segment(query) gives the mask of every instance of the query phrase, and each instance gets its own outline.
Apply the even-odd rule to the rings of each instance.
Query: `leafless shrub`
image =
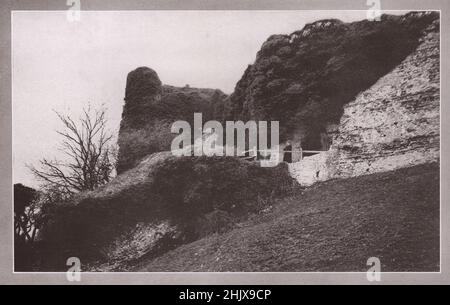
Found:
[[[83,109],[83,112],[77,123],[68,115],[64,115],[55,111],[64,126],[63,130],[57,132],[62,138],[61,149],[67,158],[63,161],[55,160],[44,158],[40,161],[39,167],[29,166],[34,175],[47,186],[69,195],[82,191],[92,190],[103,184],[107,183],[112,178],[115,168],[116,150],[112,143],[113,135],[107,129],[106,110],[103,108],[92,111],[89,105],[88,109]]]

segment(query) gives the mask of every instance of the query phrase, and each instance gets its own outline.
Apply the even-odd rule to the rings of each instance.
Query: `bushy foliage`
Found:
[[[168,121],[163,121],[155,120],[137,129],[125,128],[121,131],[118,143],[120,150],[120,154],[118,171],[120,172],[132,168],[137,165],[142,158],[150,154],[157,152],[170,150],[171,141],[176,136],[170,132],[171,126]]]
[[[43,231],[42,255],[52,258],[48,262],[57,262],[58,267],[63,269],[66,257],[77,256],[85,262],[103,258],[102,249],[124,232],[140,223],[148,223],[169,220],[172,226],[177,227],[177,240],[170,244],[191,241],[210,233],[221,232],[230,228],[236,220],[247,217],[251,213],[263,208],[260,203],[261,198],[271,198],[286,195],[293,185],[285,164],[272,168],[261,168],[259,164],[231,157],[178,157],[168,156],[142,169],[140,164],[135,172],[127,172],[118,176],[115,180],[136,179],[137,171],[146,173],[147,178],[140,182],[129,185],[121,191],[110,193],[106,189],[102,189],[62,203],[50,206],[45,212],[49,220]],[[54,266],[46,266],[47,269],[58,268]],[[165,245],[160,245],[160,251]]]
[[[154,190],[165,204],[170,219],[179,225],[186,226],[194,238],[205,233],[201,229],[206,223],[213,223],[217,228],[213,229],[219,232],[224,228],[223,223],[228,216],[238,219],[263,208],[259,205],[261,198],[271,198],[286,195],[293,186],[293,181],[288,173],[286,164],[281,164],[273,168],[263,168],[256,162],[251,162],[231,157],[183,157],[179,158],[170,158],[159,164],[155,172]],[[219,214],[213,213],[221,210]]]
[[[203,215],[217,209],[236,214],[251,211],[255,200],[259,196],[281,195],[291,186],[291,179],[288,174],[286,164],[281,164],[274,168],[263,168],[256,162],[251,162],[232,157],[203,157],[190,157],[170,158],[159,164],[155,172],[154,191],[164,199],[172,215],[189,218],[198,215]],[[176,185],[176,191],[173,190]]]
[[[19,183],[14,185],[14,244],[15,248],[14,255],[14,265],[16,271],[22,271],[30,267],[32,263],[34,254],[33,248],[33,244],[36,234],[41,222],[41,218],[39,214],[38,205],[39,193],[34,189],[26,186]]]
[[[187,86],[182,88],[165,85],[162,85],[155,71],[149,68],[141,67],[129,73],[127,82],[126,95],[118,141],[119,149],[117,172],[120,173],[131,168],[144,157],[155,152],[169,150],[171,141],[174,136],[171,132],[171,124],[179,119],[193,123],[194,113],[202,113],[204,121],[222,117],[223,109],[223,100],[227,97],[221,90],[193,88]]]
[[[26,186],[20,183],[16,183],[18,184],[14,184],[14,211],[15,215],[21,215],[25,213],[25,209],[35,200],[37,199],[38,195],[37,191],[34,189]]]
[[[347,24],[336,20],[325,20],[306,25],[304,29],[288,35],[272,35],[263,45],[254,64],[248,67],[226,104],[225,117],[229,120],[280,120],[280,132],[282,140],[290,139],[293,134],[300,134],[304,148],[314,149],[320,147],[319,134],[325,131],[327,124],[339,122],[343,112],[343,105],[351,101],[360,92],[365,90],[397,65],[418,46],[423,30],[440,16],[436,13],[420,15],[413,13],[404,16],[395,16],[383,15],[380,22],[375,22],[366,20]]]

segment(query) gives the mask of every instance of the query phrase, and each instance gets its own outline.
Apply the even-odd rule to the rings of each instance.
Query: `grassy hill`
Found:
[[[159,152],[146,157],[139,165],[120,174],[109,183],[95,190],[78,194],[66,202],[46,207],[44,215],[49,220],[41,230],[36,270],[66,271],[66,259],[75,253],[83,263],[87,270],[128,270],[128,266],[143,255],[155,257],[183,244],[189,243],[211,234],[228,231],[236,223],[265,208],[270,199],[286,196],[295,189],[293,179],[289,176],[287,164],[281,164],[276,167],[261,167],[258,163],[232,157],[175,157],[169,152]]]
[[[274,202],[272,206],[244,223],[239,224],[238,228],[223,234],[215,234],[182,246],[155,259],[142,261],[134,267],[134,271],[254,271],[367,271],[366,261],[370,257],[378,257],[381,261],[383,271],[439,271],[440,250],[439,227],[439,165],[434,163],[382,173],[341,180],[333,180],[317,184],[301,193]]]

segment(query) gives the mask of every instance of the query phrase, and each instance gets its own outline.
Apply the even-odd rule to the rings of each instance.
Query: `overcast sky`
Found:
[[[15,11],[13,15],[13,155],[14,181],[35,187],[39,185],[26,167],[25,163],[36,164],[42,157],[51,158],[61,156],[57,149],[60,138],[55,132],[61,125],[53,110],[78,116],[81,109],[89,102],[94,106],[104,104],[108,109],[110,128],[117,132],[120,122],[127,73],[140,66],[148,66],[155,70],[164,84],[183,86],[217,88],[227,93],[231,93],[247,66],[252,63],[263,42],[272,34],[288,34],[300,29],[307,23],[326,18],[337,18],[347,22],[366,19],[366,11],[157,11],[81,12],[81,21],[69,22],[64,11],[45,12]]]

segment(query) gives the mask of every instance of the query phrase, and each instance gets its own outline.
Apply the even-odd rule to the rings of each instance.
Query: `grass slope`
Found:
[[[178,248],[150,261],[143,262],[135,267],[135,271],[254,271],[367,271],[366,260],[374,256],[380,258],[383,271],[439,271],[439,164],[427,164],[385,173],[376,174],[341,180],[333,180],[317,184],[300,194],[274,202],[272,209],[254,217],[228,233],[213,235]]]

